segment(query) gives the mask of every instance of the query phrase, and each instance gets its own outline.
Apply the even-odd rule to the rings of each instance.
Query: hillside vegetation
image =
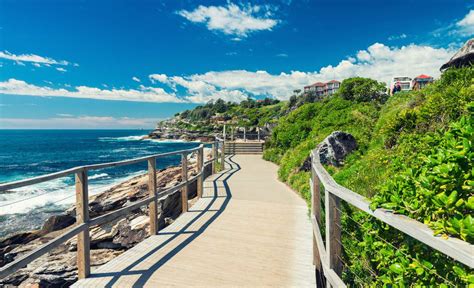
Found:
[[[372,209],[383,207],[416,219],[429,225],[436,234],[453,236],[474,244],[474,148],[474,68],[447,70],[438,81],[421,90],[395,94],[387,99],[379,83],[371,79],[353,78],[344,80],[338,93],[333,97],[314,103],[305,104],[280,119],[265,149],[264,158],[279,164],[279,177],[300,193],[309,202],[309,173],[299,169],[313,148],[333,131],[338,130],[351,133],[358,141],[358,150],[347,158],[342,168],[326,167],[338,183],[372,199]],[[378,287],[470,286],[474,288],[474,274],[466,267],[442,255],[380,222],[346,205],[343,214],[344,277],[348,284]]]

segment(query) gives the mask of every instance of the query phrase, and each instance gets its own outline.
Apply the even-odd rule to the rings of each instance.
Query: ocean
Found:
[[[110,162],[122,160],[171,151],[196,147],[199,143],[180,142],[176,141],[140,140],[149,132],[142,130],[0,130],[0,182],[14,181],[59,171],[81,165]],[[75,200],[74,175],[4,192],[0,192],[0,238],[15,232],[26,231],[40,228],[46,219],[52,215],[60,213],[72,206]],[[98,170],[89,172],[89,194],[94,195],[134,176],[146,173],[147,162]],[[180,156],[171,156],[157,160],[157,168],[163,168],[180,164]]]

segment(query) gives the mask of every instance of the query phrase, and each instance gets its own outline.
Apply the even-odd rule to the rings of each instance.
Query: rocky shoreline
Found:
[[[69,286],[77,280],[76,252],[76,238],[74,237],[47,254],[37,259],[24,268],[5,278],[0,280],[0,287],[60,287]],[[143,206],[124,218],[103,225],[90,228],[91,262],[92,267],[104,264],[111,260],[149,236],[149,227],[148,206]],[[52,216],[46,221],[41,229],[17,234],[4,239],[0,240],[0,267],[1,267],[30,252],[63,233],[75,223],[75,210],[72,206],[64,214]],[[103,192],[90,197],[89,202],[90,217],[93,218],[130,205],[148,196],[148,178],[145,174],[134,177]],[[158,218],[160,230],[171,223],[181,214],[181,201],[180,190],[158,201],[160,208]],[[171,167],[157,171],[158,189],[164,189],[178,185],[181,180],[181,167]],[[197,187],[195,181],[189,185],[188,194],[191,204],[196,196]],[[189,172],[191,177],[197,174],[195,157],[190,157],[189,162]],[[208,165],[203,173],[205,177],[211,174],[211,165]],[[206,153],[206,159],[210,158],[210,154]]]

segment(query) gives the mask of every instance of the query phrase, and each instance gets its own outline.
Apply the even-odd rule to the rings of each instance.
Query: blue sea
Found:
[[[154,140],[141,140],[149,131],[139,130],[0,130],[0,182],[8,182],[50,173],[78,166],[89,164],[110,162],[134,158],[159,153],[195,147],[199,143],[175,142],[166,142]],[[49,216],[60,213],[71,206],[75,200],[74,175],[6,192],[0,192],[0,238],[14,232],[25,231],[39,228]],[[92,195],[105,190],[131,177],[146,173],[147,162],[127,166],[123,166],[92,171],[89,172],[89,194]],[[157,168],[163,168],[180,164],[179,156],[171,156],[157,161]]]

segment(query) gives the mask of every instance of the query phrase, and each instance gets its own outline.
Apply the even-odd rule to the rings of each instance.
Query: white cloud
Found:
[[[72,117],[75,115],[70,114],[60,113],[61,114],[56,114],[57,116],[62,117],[69,117],[67,118]]]
[[[168,78],[166,74],[152,74],[150,75],[149,76],[149,77],[153,84],[154,82],[155,84],[155,80],[156,81],[163,83],[167,83],[167,80]]]
[[[132,77],[132,80],[137,82],[141,82],[141,80],[137,77],[133,76],[135,77]]]
[[[278,57],[287,58],[288,56],[289,55],[285,53],[281,53],[276,55]]]
[[[315,82],[336,79],[342,80],[349,77],[359,76],[372,78],[388,83],[393,76],[405,75],[413,77],[423,73],[436,77],[440,74],[439,67],[448,60],[455,51],[451,49],[436,48],[414,44],[397,48],[392,48],[380,43],[375,43],[364,50],[358,51],[355,58],[349,57],[341,61],[335,66],[330,65],[322,68],[318,71],[310,72],[292,71],[288,73],[273,74],[263,71],[232,70],[228,71],[213,71],[202,74],[197,74],[186,76],[168,76],[161,74],[151,74],[149,79],[154,79],[175,89],[179,86],[184,88],[188,94],[187,99],[194,102],[205,102],[209,100],[221,98],[232,101],[239,101],[251,95],[268,96],[280,99],[288,99],[294,89],[300,89],[304,86]]]
[[[89,115],[75,117],[73,116],[62,116],[67,114],[58,114],[59,117],[54,117],[45,119],[23,118],[0,118],[0,128],[17,129],[97,129],[99,128],[104,129],[123,128],[121,129],[134,128],[153,128],[157,120],[156,118],[136,118],[122,117],[100,116],[87,116]]]
[[[62,72],[67,72],[67,70],[61,67],[57,67],[56,70]]]
[[[210,6],[206,7],[201,5],[192,11],[182,10],[177,12],[177,14],[194,23],[204,23],[209,30],[219,31],[225,34],[237,36],[234,40],[239,41],[243,38],[247,37],[251,32],[259,31],[270,30],[279,23],[279,20],[273,18],[271,6],[267,5],[263,6],[255,5],[243,5],[239,6],[229,2],[226,6]]]
[[[37,86],[21,80],[14,79],[10,79],[0,83],[0,94],[26,95],[37,96],[65,97],[107,100],[135,101],[142,102],[182,102],[184,101],[176,97],[176,95],[165,92],[162,88],[148,87],[141,85],[138,90],[134,89],[102,89],[94,87],[82,86],[77,86],[72,90],[68,90],[61,88],[56,89],[46,86]]]
[[[389,36],[388,39],[388,40],[392,41],[395,40],[406,39],[407,37],[408,36],[404,33],[401,33],[403,34]]]
[[[459,30],[458,32],[463,35],[465,36],[469,36],[474,35],[474,10],[470,10],[468,14],[461,20],[456,23],[456,27],[457,26]]]
[[[14,61],[18,64],[24,64],[24,62],[26,62],[31,63],[37,67],[39,67],[38,65],[50,66],[51,65],[58,65],[65,66],[69,65],[78,66],[78,64],[76,63],[71,63],[67,61],[63,60],[57,60],[47,57],[45,57],[33,54],[24,54],[16,55],[9,52],[5,50],[4,52],[0,51],[0,58],[9,60]]]
[[[419,74],[428,74],[435,77],[440,76],[439,67],[449,59],[455,51],[454,47],[446,49],[413,44],[400,47],[390,47],[380,43],[375,43],[366,49],[359,51],[336,64],[323,67],[318,71],[291,71],[286,73],[272,74],[265,71],[232,70],[224,71],[211,71],[206,73],[181,76],[175,76],[163,74],[152,74],[147,77],[155,84],[160,84],[164,88],[140,86],[136,89],[99,88],[84,86],[79,86],[68,89],[56,89],[49,86],[37,86],[20,80],[12,79],[0,83],[0,94],[8,94],[42,96],[50,96],[132,101],[149,102],[196,102],[201,103],[220,98],[225,100],[238,102],[245,99],[249,96],[267,96],[279,99],[288,99],[291,95],[293,90],[302,88],[306,85],[319,81],[325,81],[333,79],[342,80],[349,77],[359,76],[373,78],[387,83],[394,76],[404,75],[413,77]]]

